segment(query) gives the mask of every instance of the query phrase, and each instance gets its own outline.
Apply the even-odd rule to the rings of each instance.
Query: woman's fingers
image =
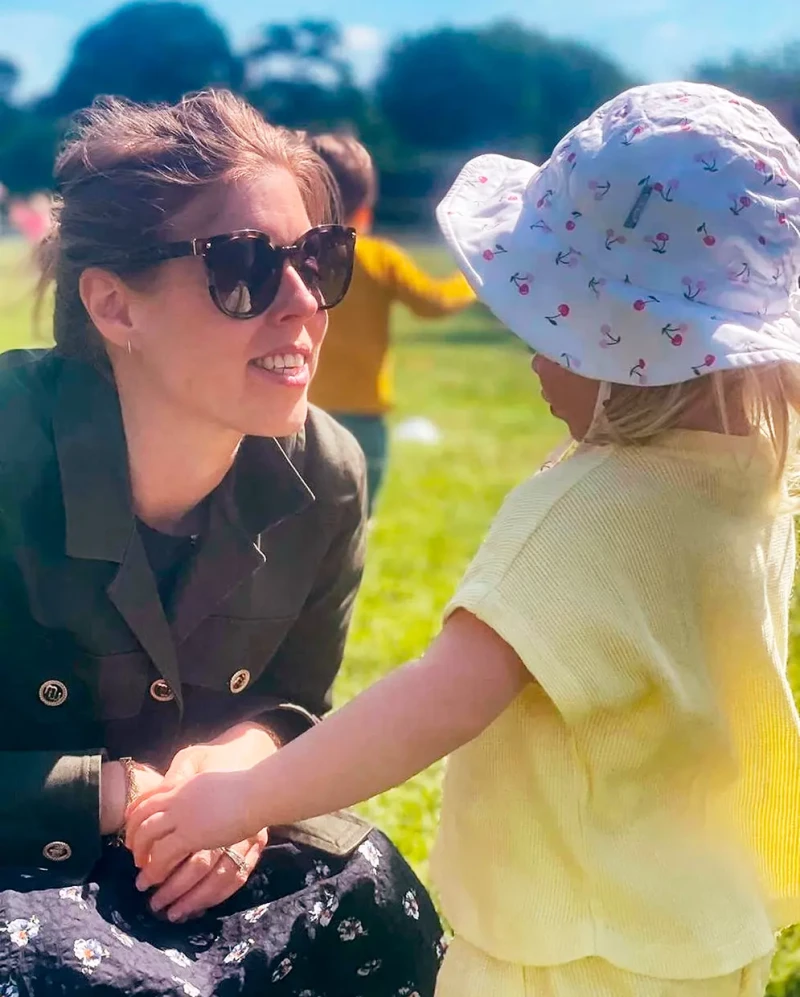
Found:
[[[202,769],[205,758],[205,750],[198,747],[191,747],[177,752],[172,761],[164,777],[171,786],[187,780],[198,774]]]
[[[222,854],[219,850],[204,850],[194,854],[184,861],[164,882],[150,900],[151,909],[156,913],[169,907],[182,898],[206,878],[219,862]]]
[[[259,841],[235,845],[233,850],[241,856],[243,864],[242,868],[225,853],[215,853],[221,855],[206,877],[169,908],[168,916],[171,921],[180,921],[197,916],[229,899],[248,881],[260,858],[263,848]]]

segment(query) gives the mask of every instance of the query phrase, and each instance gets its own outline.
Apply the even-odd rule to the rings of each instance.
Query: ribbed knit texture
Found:
[[[498,961],[548,967],[594,955],[628,971],[668,979],[700,979],[728,974],[770,953],[775,928],[800,919],[800,725],[785,676],[789,603],[795,563],[792,517],[778,513],[769,483],[769,461],[751,440],[680,431],[644,448],[606,448],[581,452],[524,484],[509,496],[447,611],[463,607],[488,624],[514,648],[536,680],[482,736],[453,755],[449,762],[434,872],[447,916],[457,934]]]
[[[679,981],[638,974],[619,969],[599,958],[588,958],[552,967],[525,967],[495,960],[457,936],[450,945],[436,984],[436,997],[764,997],[769,978],[771,958],[767,957],[734,972],[720,977]]]

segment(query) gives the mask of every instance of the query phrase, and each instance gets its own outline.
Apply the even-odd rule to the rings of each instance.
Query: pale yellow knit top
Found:
[[[800,919],[800,728],[785,674],[789,604],[795,561],[792,519],[775,508],[766,454],[746,439],[680,431],[644,448],[607,448],[583,452],[532,478],[510,495],[448,609],[463,607],[489,625],[513,647],[536,680],[489,729],[449,760],[434,872],[446,915],[456,933],[498,959],[529,965],[553,965],[595,955],[629,971],[671,979],[705,978],[734,971],[771,951],[774,929]]]

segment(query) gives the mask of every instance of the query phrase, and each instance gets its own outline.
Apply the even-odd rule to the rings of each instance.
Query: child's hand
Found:
[[[251,769],[235,772],[206,772],[178,785],[157,788],[133,803],[127,814],[126,841],[139,868],[146,868],[149,883],[160,883],[189,856],[204,849],[232,845],[258,833],[263,824],[249,814],[249,808],[256,797],[251,786]]]

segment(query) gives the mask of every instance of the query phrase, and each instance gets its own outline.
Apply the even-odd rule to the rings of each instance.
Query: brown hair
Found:
[[[175,105],[143,105],[116,98],[102,98],[78,115],[54,166],[57,188],[51,233],[39,249],[39,306],[50,283],[55,283],[54,336],[58,351],[93,361],[104,354],[102,343],[83,306],[79,291],[80,274],[91,266],[131,279],[152,267],[135,265],[136,254],[163,239],[167,223],[201,193],[216,184],[255,177],[267,167],[279,165],[294,176],[313,225],[333,220],[337,202],[333,181],[325,167],[296,134],[268,124],[252,106],[229,91],[215,90],[187,96]]]
[[[366,147],[351,135],[333,133],[308,136],[307,141],[316,154],[325,162],[338,185],[345,219],[350,221],[359,209],[373,207],[377,197],[377,181],[374,163]]]

